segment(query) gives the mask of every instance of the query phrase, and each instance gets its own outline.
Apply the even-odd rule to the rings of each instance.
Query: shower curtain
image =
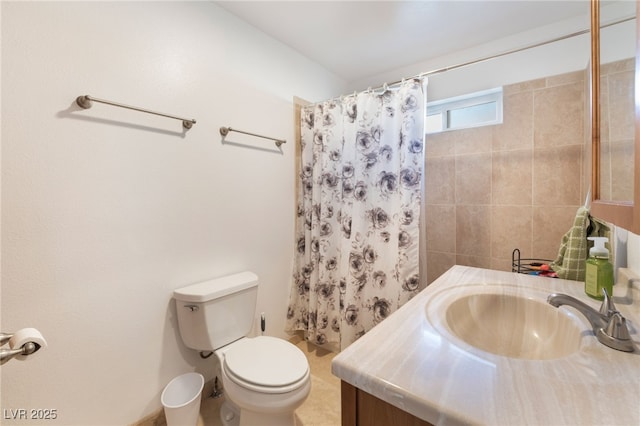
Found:
[[[425,96],[422,78],[404,81],[395,91],[387,88],[381,94],[368,91],[306,107],[301,111],[301,167],[296,225],[296,246],[292,286],[287,316],[287,331],[304,330],[306,340],[336,350],[342,350],[396,310],[417,293],[419,285],[419,228],[424,160],[424,132]]]

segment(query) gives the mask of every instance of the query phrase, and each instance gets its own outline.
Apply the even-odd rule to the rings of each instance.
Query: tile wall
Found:
[[[582,71],[525,82],[504,87],[504,119],[503,124],[427,135],[426,146],[427,279],[429,283],[455,264],[474,266],[502,270],[511,270],[512,249],[519,248],[523,257],[555,259],[562,237],[572,224],[577,208],[584,203],[586,191],[584,187],[583,150],[588,119],[586,73]]]
[[[601,80],[600,84],[601,108],[601,198],[605,200],[633,200],[633,184],[635,133],[634,85],[635,73],[635,58],[634,58],[601,65]]]

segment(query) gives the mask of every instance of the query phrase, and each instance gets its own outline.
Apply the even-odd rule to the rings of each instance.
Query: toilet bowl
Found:
[[[258,277],[250,271],[194,284],[175,290],[174,295],[181,338],[187,347],[207,353],[213,352],[220,361],[222,384],[228,403],[221,411],[221,419],[224,424],[238,424],[236,415],[239,411],[239,425],[244,426],[254,425],[265,426],[291,426],[295,424],[294,410],[302,404],[309,394],[311,386],[309,365],[304,353],[293,344],[285,340],[269,336],[247,337],[253,325],[257,297]]]
[[[307,360],[301,350],[294,345],[284,340],[266,336],[253,338],[243,338],[216,351],[221,367],[222,382],[226,397],[240,410],[240,425],[281,426],[295,426],[294,411],[306,400],[311,388],[310,373]]]

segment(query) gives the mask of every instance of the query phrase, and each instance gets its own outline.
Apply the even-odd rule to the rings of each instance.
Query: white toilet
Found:
[[[304,402],[310,391],[311,385],[309,365],[304,353],[294,345],[282,339],[264,336],[252,338],[246,337],[251,330],[255,312],[258,287],[258,277],[249,271],[191,285],[174,291],[180,333],[185,346],[200,351],[213,351],[220,361],[222,382],[227,400],[221,410],[221,418],[224,424],[238,424],[237,413],[239,408],[239,425],[287,426],[295,424],[294,410]]]

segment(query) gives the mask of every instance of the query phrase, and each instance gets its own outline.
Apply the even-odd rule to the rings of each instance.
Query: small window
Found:
[[[502,123],[502,88],[498,88],[489,90],[437,101],[433,102],[428,102],[427,106],[426,129],[426,133],[434,133],[452,130],[474,127],[498,124]]]

